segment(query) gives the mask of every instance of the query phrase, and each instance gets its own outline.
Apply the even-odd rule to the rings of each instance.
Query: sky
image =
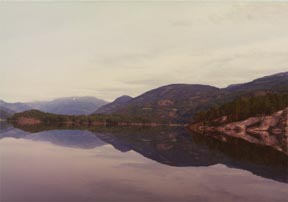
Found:
[[[183,2],[161,1],[155,2],[149,1],[73,2],[5,2],[1,1],[0,6],[0,99],[11,102],[44,100],[69,96],[93,96],[110,101],[121,95],[137,96],[144,92],[160,86],[174,83],[205,84],[222,87],[232,84],[246,82],[256,78],[288,70],[288,2],[243,2],[220,1],[216,2],[190,1]]]

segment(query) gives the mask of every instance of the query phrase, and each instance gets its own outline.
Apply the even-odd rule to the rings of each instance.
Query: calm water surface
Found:
[[[288,201],[288,175],[286,159],[277,159],[278,153],[265,148],[258,148],[254,151],[251,145],[235,140],[230,140],[223,142],[213,141],[190,133],[182,129],[145,129],[141,128],[127,129],[115,129],[111,128],[93,131],[79,130],[54,130],[31,133],[8,126],[1,128],[0,139],[0,201],[38,201],[138,201]],[[264,156],[273,160],[263,161]],[[241,149],[234,146],[240,145]]]

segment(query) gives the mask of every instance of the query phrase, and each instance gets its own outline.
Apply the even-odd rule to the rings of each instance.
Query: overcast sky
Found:
[[[125,94],[135,96],[153,88],[172,83],[207,84],[225,88],[228,84],[245,82],[261,76],[287,71],[288,67],[288,3],[263,2],[253,3],[231,3],[227,1],[222,3],[172,2],[114,2],[106,3],[100,2],[68,3],[0,3],[0,99],[8,101],[29,101],[49,99],[58,97],[87,95],[105,99],[110,101],[119,96]]]

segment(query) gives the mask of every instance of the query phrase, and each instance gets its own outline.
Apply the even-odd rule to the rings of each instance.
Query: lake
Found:
[[[126,128],[73,129],[69,129],[29,132],[6,125],[1,127],[0,140],[0,201],[12,202],[17,201],[37,202],[48,201],[170,201],[288,201],[288,176],[287,155],[269,147],[259,146],[234,138],[227,138],[223,141],[192,133],[183,128],[142,128],[138,127]]]

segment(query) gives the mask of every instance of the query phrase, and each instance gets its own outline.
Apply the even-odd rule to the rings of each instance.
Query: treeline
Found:
[[[36,110],[30,110],[21,113],[17,113],[12,116],[9,120],[11,122],[16,122],[22,118],[33,118],[41,121],[42,124],[52,125],[60,125],[64,123],[66,124],[87,125],[105,124],[106,125],[116,125],[119,123],[150,123],[150,121],[146,119],[141,117],[131,116],[123,116],[114,114],[112,115],[101,114],[93,115],[79,115],[75,116],[71,115],[62,115],[47,113]]]
[[[202,111],[196,114],[193,118],[194,122],[215,122],[215,118],[216,119],[220,117],[227,116],[226,122],[230,122],[243,120],[254,116],[263,115],[267,115],[271,114],[288,106],[288,94],[273,93],[269,93],[264,95],[258,96],[242,96],[232,101],[216,107],[210,109],[206,111]]]

